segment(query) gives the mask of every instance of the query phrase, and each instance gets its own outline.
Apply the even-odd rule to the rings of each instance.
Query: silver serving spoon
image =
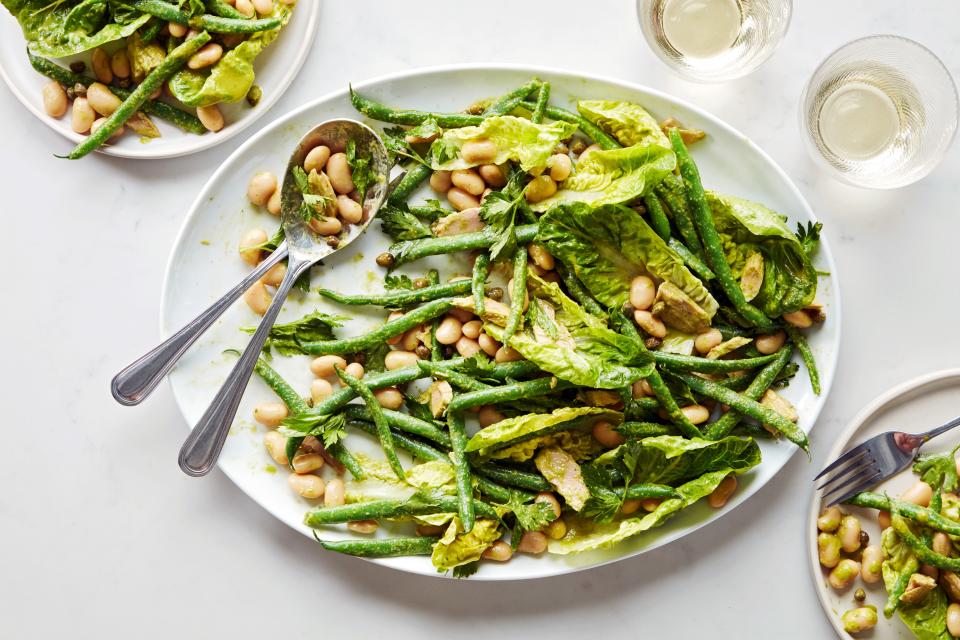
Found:
[[[252,372],[269,333],[290,290],[300,275],[320,260],[347,246],[363,232],[375,216],[387,193],[390,165],[386,149],[377,134],[367,126],[353,120],[337,119],[325,122],[313,129],[301,139],[288,164],[281,189],[281,217],[289,255],[286,275],[276,291],[271,304],[246,348],[222,387],[181,448],[178,464],[186,474],[196,477],[206,475],[213,467],[221,451]],[[335,149],[343,149],[350,140],[355,141],[358,156],[369,157],[375,180],[368,189],[363,203],[364,217],[362,223],[345,226],[336,243],[329,243],[325,237],[317,236],[301,215],[302,195],[292,176],[292,169],[302,165],[308,152],[321,143]]]

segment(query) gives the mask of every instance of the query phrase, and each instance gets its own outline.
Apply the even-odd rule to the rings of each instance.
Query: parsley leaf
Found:
[[[373,183],[375,178],[370,159],[358,156],[356,149],[356,141],[350,140],[346,146],[345,152],[349,166],[351,167],[353,184],[360,195],[361,203],[364,199],[368,188]]]
[[[409,276],[402,274],[398,276],[389,275],[385,276],[384,285],[385,290],[405,289],[412,290],[413,288],[413,283]]]
[[[273,325],[263,351],[268,352],[271,347],[284,356],[303,354],[310,355],[303,349],[302,344],[306,342],[335,339],[334,329],[341,326],[341,321],[346,318],[338,316],[330,316],[317,310],[301,319],[290,323]],[[247,327],[242,329],[246,333],[254,333],[256,327]]]
[[[596,465],[588,463],[581,465],[581,474],[590,492],[590,497],[586,502],[580,512],[582,516],[592,518],[600,524],[612,521],[622,506],[623,498],[613,490],[609,475],[601,468]]]
[[[490,248],[490,257],[494,261],[512,256],[517,248],[515,230],[518,213],[523,217],[531,215],[523,193],[524,189],[522,172],[513,171],[510,176],[506,185],[501,191],[489,193],[481,205],[480,217],[497,236],[496,240]]]
[[[322,415],[311,413],[302,413],[290,416],[283,420],[277,431],[288,438],[302,438],[308,436],[314,436],[321,440],[325,448],[328,448],[341,440],[346,434],[344,414]]]
[[[382,230],[395,241],[414,240],[432,236],[430,228],[406,208],[387,204],[381,208],[379,215]]]
[[[432,143],[429,152],[429,156],[432,160],[431,164],[436,163],[442,165],[456,158],[459,154],[459,148],[450,141],[440,137]]]
[[[364,356],[364,370],[369,373],[374,372],[381,372],[386,370],[385,363],[385,355],[391,351],[390,347],[386,342],[380,341],[375,344],[370,348],[363,352]]]
[[[206,12],[206,9],[203,0],[179,0],[178,5],[179,11],[186,13],[191,17],[195,16],[202,15]]]
[[[454,567],[452,571],[453,577],[460,579],[467,578],[476,573],[479,569],[480,561],[478,560]]]
[[[297,187],[303,196],[299,211],[301,218],[308,223],[312,220],[325,218],[328,211],[334,206],[335,194],[328,178],[323,174],[313,171],[308,175],[301,167],[297,166],[290,170]]]
[[[557,517],[551,505],[546,502],[534,502],[527,504],[522,504],[522,497],[512,496],[511,501],[508,506],[514,514],[518,525],[527,531],[539,531],[554,521]]]
[[[820,235],[823,227],[822,223],[816,223],[808,222],[805,228],[802,223],[798,223],[797,228],[797,236],[805,252],[811,257],[818,251]]]

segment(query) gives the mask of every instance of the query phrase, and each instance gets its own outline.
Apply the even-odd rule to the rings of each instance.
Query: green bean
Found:
[[[261,19],[240,19],[228,18],[207,14],[191,17],[188,13],[179,11],[177,7],[162,0],[132,0],[131,7],[142,13],[152,15],[168,22],[173,22],[212,33],[254,33],[276,29],[282,25],[281,17],[273,17]]]
[[[569,293],[572,298],[583,306],[586,311],[600,318],[605,319],[607,315],[603,308],[591,295],[586,289],[575,273],[559,260],[556,260],[555,269],[560,276]]]
[[[534,79],[502,96],[495,101],[483,112],[483,116],[493,116],[505,114],[511,111],[524,99],[528,96],[541,85],[539,80]]]
[[[845,504],[891,512],[895,510],[902,516],[914,520],[923,525],[948,534],[952,536],[960,536],[960,523],[949,519],[927,508],[890,497],[884,494],[869,492],[862,492],[846,500]]]
[[[509,345],[509,340],[517,331],[521,327],[525,304],[527,300],[527,291],[526,287],[528,255],[526,249],[520,245],[513,256],[513,282],[510,294],[510,310],[503,336],[503,343]]]
[[[417,260],[424,257],[451,253],[461,251],[489,248],[496,240],[496,234],[488,230],[483,231],[431,238],[403,241],[393,244],[388,250],[394,257],[396,266]],[[522,246],[532,241],[538,232],[538,224],[516,226],[515,233],[518,245]]]
[[[702,358],[694,356],[661,352],[652,352],[657,364],[673,370],[713,374],[725,373],[753,369],[768,364],[777,358],[776,354],[760,356],[753,358],[731,360]]]
[[[679,169],[684,182],[686,198],[690,206],[693,219],[703,244],[706,261],[717,277],[718,283],[737,311],[752,324],[763,330],[772,329],[773,323],[762,311],[747,301],[739,284],[734,278],[729,264],[726,258],[700,178],[699,172],[688,152],[677,129],[671,128],[670,135],[672,145],[677,157]]]
[[[758,420],[762,423],[770,426],[781,433],[788,439],[806,452],[809,450],[807,436],[795,423],[781,414],[745,396],[697,376],[682,374],[674,374],[693,390],[697,392],[727,405],[732,409]]]
[[[628,421],[616,426],[613,429],[625,437],[638,438],[643,438],[674,434],[675,430],[672,426],[657,423]]]
[[[306,353],[314,355],[335,354],[348,354],[363,351],[388,339],[400,335],[413,328],[423,323],[447,312],[453,305],[451,298],[441,298],[432,301],[407,313],[399,318],[387,322],[365,335],[337,340],[329,340],[309,342],[304,342],[301,346]]]
[[[643,197],[643,202],[650,219],[650,225],[661,239],[668,243],[671,239],[671,232],[669,220],[658,197],[652,193],[649,193]]]
[[[323,288],[316,290],[320,295],[342,304],[354,306],[369,305],[393,308],[403,307],[431,301],[439,298],[462,295],[471,291],[471,283],[466,279],[427,287],[419,289],[402,289],[390,291],[380,294],[345,294]]]
[[[204,5],[209,12],[214,15],[226,18],[230,18],[247,20],[249,17],[245,15],[230,5],[220,0],[204,0]]]
[[[741,392],[745,391],[749,386],[753,379],[748,373],[743,374],[714,381],[717,382],[716,383],[734,391]]]
[[[499,380],[514,380],[541,372],[540,366],[530,361],[522,360],[512,362],[502,363],[498,363],[484,372],[484,377],[487,377]],[[455,364],[454,369],[460,366]]]
[[[713,280],[716,276],[705,263],[685,246],[685,245],[675,238],[670,238],[668,245],[675,253],[677,253],[686,266],[698,276],[705,280]]]
[[[901,539],[912,551],[920,563],[955,572],[960,572],[960,558],[952,558],[933,551],[924,544],[910,529],[906,520],[897,510],[895,506],[891,512],[891,524]]]
[[[450,455],[454,467],[458,501],[458,512],[465,532],[471,532],[475,522],[475,515],[473,496],[472,475],[465,451],[466,444],[468,440],[462,413],[458,411],[448,411],[447,416],[448,429],[452,445],[452,451]]]
[[[775,359],[759,372],[743,393],[744,397],[756,401],[760,399],[792,357],[792,347],[787,346],[783,348],[774,355]],[[741,419],[740,413],[732,409],[709,426],[704,437],[709,440],[719,440],[726,436],[734,429]]]
[[[631,485],[625,489],[617,487],[613,490],[625,499],[658,499],[662,500],[682,498],[681,494],[675,489],[666,485],[652,484],[638,484]]]
[[[397,456],[389,425],[381,407],[372,392],[362,381],[339,368],[334,368],[340,380],[352,389],[364,401],[377,429],[379,440],[388,461],[399,480],[406,480],[406,473]]]
[[[536,103],[531,115],[531,121],[537,124],[542,123],[549,100],[551,86],[549,82],[542,82],[540,85]]]
[[[449,382],[454,386],[469,391],[477,391],[491,388],[491,385],[479,381],[452,368],[436,366],[439,363],[422,360],[417,363],[423,372],[436,378],[445,380]]]
[[[554,490],[551,484],[539,474],[500,466],[489,462],[475,466],[476,472],[502,484],[537,492],[550,491]]]
[[[177,71],[186,64],[189,58],[202,46],[211,40],[209,33],[202,32],[180,45],[169,54],[160,65],[150,72],[147,76],[103,123],[96,132],[92,134],[79,144],[66,157],[73,160],[81,158],[98,148],[132,116],[143,107],[153,93]]]
[[[654,190],[656,195],[664,200],[673,215],[673,219],[683,241],[693,254],[699,257],[703,256],[703,249],[690,213],[689,206],[685,198],[683,183],[677,176],[671,174],[665,177],[663,181],[656,186]]]
[[[805,336],[795,327],[788,324],[785,329],[790,339],[796,346],[807,369],[811,386],[815,394],[819,395],[821,391],[821,386],[819,373],[815,358]]]
[[[703,435],[700,431],[681,410],[665,382],[655,368],[646,379],[660,405],[667,414],[671,422],[676,425],[683,436],[687,438],[698,438]]]
[[[607,150],[621,148],[620,144],[606,133],[600,128],[578,114],[561,108],[548,105],[545,109],[546,116],[555,120],[570,122],[577,125],[581,132],[590,138],[603,149]],[[520,106],[532,112],[537,108],[535,102],[525,101],[520,103]]]
[[[477,256],[474,264],[472,278],[472,289],[474,300],[476,314],[482,317],[485,313],[485,285],[488,273],[489,261],[489,257],[487,253],[482,253]]]
[[[486,116],[460,113],[436,113],[414,110],[403,110],[391,108],[364,97],[357,93],[351,86],[350,91],[351,102],[355,109],[374,120],[395,124],[416,126],[431,118],[435,119],[440,126],[446,128],[455,128],[478,125],[483,122]]]
[[[398,369],[365,376],[363,381],[367,387],[373,390],[404,384],[424,377],[423,373],[418,366],[410,366]],[[328,415],[337,411],[357,397],[357,395],[351,388],[347,387],[337,391],[313,407],[309,412],[320,415]],[[448,366],[454,366],[457,360],[447,361]]]
[[[323,548],[345,554],[361,557],[381,558],[403,556],[428,555],[432,553],[433,546],[439,538],[426,536],[409,537],[386,539],[364,539],[333,541],[317,540]]]
[[[901,569],[893,586],[890,590],[884,608],[884,614],[886,618],[891,618],[899,607],[900,602],[900,598],[906,590],[912,575],[918,571],[920,565],[915,556],[911,555],[906,559],[906,563]]]
[[[141,106],[143,112],[168,121],[186,131],[200,135],[208,132],[200,120],[193,115],[166,103],[155,100],[149,100]],[[97,80],[74,73],[46,59],[28,53],[29,60],[33,68],[41,74],[69,87],[79,84],[86,87]],[[121,99],[127,99],[132,92],[123,88],[111,86],[110,90]]]
[[[470,392],[456,396],[448,407],[448,412],[458,411],[489,404],[499,404],[522,399],[535,398],[551,392],[560,390],[573,386],[568,382],[549,376],[524,382],[520,382],[491,388],[486,390]]]
[[[369,519],[396,518],[456,512],[458,500],[455,496],[435,495],[429,501],[396,499],[375,500],[323,508],[307,513],[304,522],[307,526],[315,528],[320,526]],[[476,514],[493,519],[499,519],[497,513],[490,505],[478,500],[473,500],[473,506]]]
[[[643,419],[656,416],[660,408],[660,405],[657,399],[653,397],[642,397],[644,398],[632,399],[625,403],[624,412],[624,418],[628,421],[639,421]]]
[[[449,436],[439,428],[431,423],[408,414],[383,408],[382,413],[388,424],[392,428],[425,438],[447,448],[451,448],[451,442]],[[347,418],[356,420],[373,421],[373,415],[369,408],[361,405],[349,404],[344,409],[344,413]]]
[[[431,361],[438,362],[444,360],[442,347],[436,338],[437,331],[442,320],[439,316],[430,321],[430,343]],[[429,269],[427,276],[428,280],[431,286],[436,286],[440,284],[440,279],[438,269]]]
[[[151,18],[142,28],[138,33],[141,45],[148,45],[156,40],[166,23],[156,18]]]
[[[388,204],[399,205],[404,204],[407,199],[424,181],[430,177],[432,170],[430,166],[420,164],[416,164],[408,170],[388,197]]]

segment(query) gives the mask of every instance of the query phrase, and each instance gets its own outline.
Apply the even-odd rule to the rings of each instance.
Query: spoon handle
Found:
[[[119,372],[111,381],[111,392],[116,401],[127,406],[136,405],[146,399],[164,377],[189,348],[251,285],[262,277],[272,267],[287,257],[288,252],[286,243],[283,243],[240,282],[198,316],[166,340]]]
[[[181,448],[178,462],[181,469],[188,475],[195,477],[206,475],[213,467],[221,451],[252,372],[263,347],[289,292],[298,278],[313,263],[305,260],[296,260],[291,256],[286,275],[277,289],[272,302],[247,346],[209,407],[189,435]]]

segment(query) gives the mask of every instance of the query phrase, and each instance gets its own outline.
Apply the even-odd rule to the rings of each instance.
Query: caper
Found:
[[[257,85],[253,85],[248,92],[246,96],[246,100],[250,107],[256,107],[262,97],[262,89]]]
[[[427,287],[431,284],[427,278],[420,277],[413,280],[412,284],[414,289],[422,289]]]
[[[376,261],[377,265],[382,267],[389,268],[394,265],[396,260],[394,255],[389,252],[383,252],[377,256]]]
[[[81,61],[75,61],[70,64],[69,67],[72,72],[78,74],[82,73],[86,70],[86,66],[85,62]]]
[[[858,602],[863,602],[866,598],[866,594],[864,588],[857,588],[854,594],[854,599]]]
[[[498,301],[502,300],[504,294],[504,290],[500,287],[491,287],[486,290],[487,297],[493,300]]]
[[[335,248],[339,247],[340,241],[339,237],[335,236],[326,236],[326,242],[330,247]]]
[[[644,342],[645,346],[649,349],[655,349],[659,348],[662,344],[662,340],[658,338],[652,337],[648,337]]]
[[[80,83],[76,83],[73,88],[73,91],[76,97],[85,97],[87,92],[87,87]]]
[[[425,345],[421,344],[416,347],[415,351],[418,357],[422,359],[429,359],[431,356],[431,349]]]
[[[869,543],[870,538],[868,533],[862,529],[859,534],[859,538],[861,547],[866,547]]]
[[[358,352],[353,356],[352,361],[357,363],[361,365],[366,365],[366,354],[362,352]]]
[[[132,84],[131,78],[119,78],[115,79],[116,84],[121,88],[129,88]]]

